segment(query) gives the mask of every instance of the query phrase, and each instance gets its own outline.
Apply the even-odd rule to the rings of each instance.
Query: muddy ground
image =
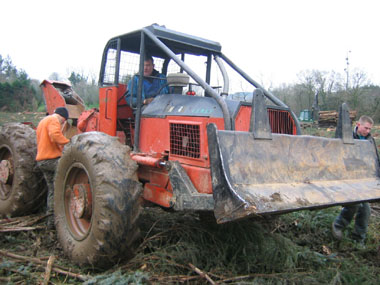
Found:
[[[226,225],[217,225],[211,220],[207,221],[195,214],[181,214],[169,213],[156,208],[145,208],[141,222],[141,235],[135,246],[135,257],[131,260],[120,260],[109,270],[99,270],[74,264],[64,256],[62,249],[56,238],[56,230],[47,230],[45,226],[45,218],[43,214],[0,221],[0,283],[11,284],[179,284],[246,284],[245,282],[260,284],[379,284],[380,268],[380,204],[373,204],[370,228],[366,248],[358,248],[350,238],[351,226],[347,231],[342,242],[337,242],[331,237],[330,224],[339,211],[339,207],[316,211],[304,211],[267,219],[252,219]]]
[[[251,219],[219,226],[212,218],[194,213],[174,213],[165,211],[159,208],[145,208],[140,221],[141,234],[134,246],[134,259],[115,261],[115,266],[107,270],[101,270],[72,263],[63,253],[61,246],[57,241],[56,230],[47,230],[45,226],[46,218],[42,210],[36,214],[25,217],[5,219],[0,220],[0,284],[183,284],[376,284],[380,284],[380,203],[373,203],[366,247],[361,249],[351,238],[352,225],[348,228],[341,243],[334,240],[331,234],[331,223],[339,212],[340,206],[316,211],[302,211],[274,217]],[[21,115],[22,121],[31,121],[36,125],[45,113],[32,113],[8,114],[0,113],[0,122],[19,120]],[[325,136],[332,136],[334,129],[314,129],[306,131],[315,134]],[[380,128],[376,127],[373,132],[376,138],[379,138]]]

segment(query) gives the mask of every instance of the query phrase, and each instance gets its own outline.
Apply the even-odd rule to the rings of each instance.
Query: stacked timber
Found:
[[[336,127],[339,115],[340,114],[336,111],[319,111],[319,115],[318,124],[319,127]],[[350,116],[351,122],[355,120],[357,113],[357,111],[355,110],[349,112],[350,114]]]

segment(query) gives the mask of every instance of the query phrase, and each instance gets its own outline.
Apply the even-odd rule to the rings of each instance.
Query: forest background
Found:
[[[380,123],[380,86],[374,85],[368,78],[366,71],[355,68],[351,70],[349,68],[349,58],[346,58],[346,67],[343,72],[335,71],[309,70],[300,71],[297,75],[298,81],[291,84],[284,83],[279,86],[273,86],[265,87],[291,108],[295,114],[299,115],[300,111],[306,109],[312,110],[315,94],[318,93],[319,108],[321,111],[328,110],[337,110],[342,103],[346,102],[351,110],[357,110],[357,118],[364,114],[372,117],[376,123]],[[39,86],[41,82],[35,79],[29,78],[27,72],[15,66],[9,56],[4,57],[0,54],[0,112],[20,112],[24,111],[37,112],[41,112],[45,111],[45,106],[41,90]],[[82,98],[88,108],[97,107],[99,103],[98,95],[97,76],[76,71],[68,71],[66,77],[53,71],[46,79],[54,80],[69,81],[75,90]]]

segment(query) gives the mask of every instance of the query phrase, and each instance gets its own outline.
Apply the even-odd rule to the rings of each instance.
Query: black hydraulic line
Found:
[[[184,63],[185,59],[185,54],[183,53],[181,53],[181,59]],[[180,73],[183,73],[183,68],[180,68]]]
[[[120,62],[121,52],[121,40],[122,39],[118,38],[117,43],[117,55],[116,62]],[[119,76],[120,68],[120,64],[116,64],[115,76],[114,80],[116,86],[117,85],[119,84]]]
[[[180,59],[163,43],[150,31],[146,27],[141,30],[160,48],[170,57],[182,68],[187,72],[189,76],[193,78],[198,84],[204,88],[206,93],[213,97],[221,108],[223,114],[224,120],[225,130],[231,130],[232,128],[231,116],[228,109],[227,105],[223,98],[220,97],[215,90],[214,90],[201,78],[193,71]]]
[[[211,73],[212,57],[210,53],[207,57],[206,74],[206,83],[209,84],[210,84],[211,80]]]

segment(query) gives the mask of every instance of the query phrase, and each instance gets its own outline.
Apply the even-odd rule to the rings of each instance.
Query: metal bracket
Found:
[[[250,123],[250,132],[252,132],[255,139],[272,139],[272,134],[267,111],[267,107],[265,103],[265,96],[263,90],[258,88],[253,92],[252,109]]]
[[[178,161],[171,161],[167,163],[170,164],[170,168],[169,172],[170,182],[172,186],[173,190],[173,208],[178,211],[188,210],[199,211],[214,211],[214,200],[212,194],[203,194],[198,192],[191,181],[189,177],[184,169]]]
[[[352,131],[351,121],[348,107],[346,103],[344,103],[340,106],[339,111],[339,113],[338,122],[335,135],[336,138],[340,138],[342,139],[344,144],[354,144],[354,141]]]

